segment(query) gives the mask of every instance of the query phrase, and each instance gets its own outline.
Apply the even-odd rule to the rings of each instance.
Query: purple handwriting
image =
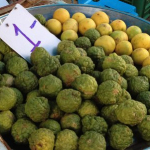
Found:
[[[35,44],[30,38],[25,35],[26,34],[22,32],[16,24],[13,24],[15,31],[15,35],[18,36],[19,32],[33,45],[34,46],[31,51],[31,52],[35,51],[33,50],[40,45],[41,41],[39,41]],[[36,21],[34,21],[30,27],[31,29],[34,28],[34,27],[36,23]]]

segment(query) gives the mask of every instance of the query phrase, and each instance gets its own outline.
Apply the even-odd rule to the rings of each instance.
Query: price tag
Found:
[[[9,3],[5,0],[0,0],[1,2],[0,3],[0,7],[3,7],[9,5]]]
[[[57,46],[60,41],[57,37],[49,32],[45,27],[41,25],[39,21],[32,15],[23,7],[19,4],[17,4],[4,21],[0,27],[0,38],[5,42],[14,50],[25,59],[29,62],[30,62],[30,55],[34,50],[37,47],[43,47],[52,55],[56,55],[56,50]]]

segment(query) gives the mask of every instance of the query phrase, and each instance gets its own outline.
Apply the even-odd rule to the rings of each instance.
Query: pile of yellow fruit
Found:
[[[127,28],[126,24],[123,20],[119,20],[119,19],[114,20],[110,23],[109,17],[105,12],[101,11],[96,12],[92,14],[91,18],[87,18],[84,14],[80,12],[74,13],[71,18],[71,16],[67,9],[62,8],[58,8],[53,14],[53,18],[48,20],[46,23],[46,27],[48,28],[50,32],[57,36],[58,35],[60,35],[61,40],[68,40],[75,41],[80,35],[84,36],[84,33],[89,29],[93,28],[98,30],[101,36],[95,41],[94,46],[102,46],[105,52],[107,56],[108,55],[113,52],[117,53],[119,55],[131,55],[132,59],[133,59],[135,64],[138,65],[147,66],[145,65],[150,65],[150,36],[146,33],[142,33],[142,30],[137,26],[131,26]]]

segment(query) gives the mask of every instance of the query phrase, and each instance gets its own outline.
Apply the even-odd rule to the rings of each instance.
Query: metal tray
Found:
[[[54,4],[50,5],[46,5],[33,7],[27,9],[30,13],[34,15],[37,14],[43,14],[47,20],[51,18],[52,18],[53,14],[54,11],[59,8],[63,8],[67,9],[70,13],[71,15],[76,12],[81,12],[85,14],[86,16],[86,17],[90,18],[92,14],[96,12],[97,11],[103,11],[105,12],[109,15],[110,19],[110,23],[112,20],[119,19],[123,20],[126,22],[127,26],[128,27],[132,25],[136,25],[140,27],[142,30],[142,32],[150,34],[150,22],[147,21],[139,17],[137,17],[133,15],[116,10],[103,7],[98,7],[90,5],[74,4]],[[146,150],[150,149],[150,142],[135,140],[135,141],[132,146],[126,149],[128,150]],[[3,137],[13,150],[28,150],[29,148],[23,145],[24,146],[14,144],[12,139],[11,136],[8,135]],[[0,16],[0,23],[2,23],[7,16],[9,14],[4,14],[6,15]],[[113,150],[108,146],[107,150]]]

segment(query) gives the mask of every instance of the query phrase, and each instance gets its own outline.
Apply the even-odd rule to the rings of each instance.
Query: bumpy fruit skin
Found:
[[[128,90],[132,96],[135,96],[141,92],[146,91],[150,90],[149,89],[149,82],[147,77],[145,76],[135,76],[131,77],[128,81]]]
[[[147,110],[145,105],[143,103],[133,100],[127,100],[119,104],[115,111],[115,113],[117,117],[118,120],[122,123],[127,125],[134,126],[138,124],[144,119],[146,114],[147,114]]]
[[[81,94],[84,99],[88,99],[92,98],[92,95],[93,97],[95,93],[96,93],[98,85],[94,77],[91,76],[87,74],[82,74],[78,77],[77,77],[71,85],[73,88],[81,92]]]
[[[16,88],[12,88],[16,94],[17,100],[15,106],[16,107],[21,104],[22,104],[24,99],[23,95],[20,90],[19,90]]]
[[[0,87],[5,86],[10,87],[14,85],[14,81],[15,79],[12,75],[8,74],[1,74],[0,77]]]
[[[42,57],[38,62],[36,66],[35,66],[37,74],[41,77],[51,74],[52,74],[56,73],[58,68],[60,67],[60,63],[58,59],[52,56],[50,57]]]
[[[60,122],[62,129],[70,129],[74,131],[78,134],[80,132],[81,128],[81,120],[80,116],[74,113],[70,113],[72,114],[66,114],[61,118]]]
[[[58,68],[57,75],[62,81],[66,87],[72,86],[71,85],[71,84],[75,79],[77,77],[81,75],[81,71],[78,66],[72,63],[66,63],[64,64]]]
[[[77,47],[82,48],[86,50],[90,47],[91,47],[91,42],[89,38],[85,37],[79,37],[79,38],[74,41],[74,42],[76,46]]]
[[[59,123],[56,121],[52,119],[48,119],[45,121],[40,123],[40,128],[46,128],[51,130],[51,132],[52,130],[54,134],[56,134],[61,131],[61,127]]]
[[[15,91],[9,87],[6,87],[4,86],[0,88],[0,111],[3,111],[8,110],[14,107],[17,101],[17,97]]]
[[[41,128],[32,133],[28,140],[29,140],[29,146],[31,150],[53,150],[54,146],[54,143],[55,137],[52,131],[48,129],[44,128]]]
[[[21,92],[26,93],[27,93],[37,88],[38,84],[38,79],[35,74],[34,74],[30,71],[24,71],[20,73],[16,76],[15,81],[15,85]]]
[[[57,53],[60,54],[64,49],[65,51],[67,47],[76,48],[76,47],[73,41],[67,40],[62,40],[64,41],[60,41],[57,47]]]
[[[44,97],[36,97],[32,99],[30,99],[30,100],[26,102],[25,107],[25,112],[30,119],[35,122],[39,122],[43,121],[48,118],[50,110],[50,106],[48,102],[48,99]]]
[[[33,16],[43,25],[45,25],[46,21],[46,18],[41,14],[37,14]]]
[[[127,79],[133,76],[138,76],[139,73],[138,70],[134,65],[130,64],[126,64],[126,70],[123,76]]]
[[[25,71],[29,70],[27,62],[22,58],[17,56],[15,56],[13,57],[7,61],[6,65],[6,69],[8,73],[14,76],[16,76],[23,71]]]
[[[16,143],[25,144],[29,143],[28,142],[28,139],[33,132],[37,130],[37,129],[36,125],[29,120],[27,119],[18,119],[13,125],[11,129],[11,134],[13,138]]]
[[[81,54],[80,56],[80,53],[77,48],[67,47],[66,48],[66,49],[61,52],[60,55],[60,60],[62,64],[67,63],[73,63],[80,58]]]
[[[40,97],[41,95],[40,96],[40,91],[36,89],[37,90],[34,90],[30,92],[26,95],[26,101],[28,101],[28,100],[36,97]]]
[[[105,57],[105,53],[102,47],[93,46],[89,48],[88,47],[87,54],[93,61],[98,62],[99,60],[100,59],[104,57]]]
[[[95,65],[91,58],[87,56],[83,56],[85,57],[82,57],[75,62],[75,64],[79,67],[82,72],[83,73],[87,73],[88,74],[92,72],[94,70],[95,66]]]
[[[132,64],[133,66],[134,63],[132,57],[127,55],[121,55],[121,56],[124,60],[126,63],[127,64]]]
[[[150,65],[148,65],[143,67],[142,67],[140,71],[139,70],[139,75],[144,76],[146,76],[149,80],[150,83]]]
[[[108,127],[107,123],[104,118],[103,118],[99,116],[95,116],[87,115],[83,117],[81,121],[82,123],[82,132],[85,133],[87,131],[95,131],[102,134],[103,135],[105,135],[107,132]]]
[[[1,135],[8,133],[10,131],[13,124],[15,120],[15,116],[14,115],[11,111],[7,110],[8,111],[4,111],[0,112],[0,134],[3,134]]]
[[[87,56],[87,52],[82,48],[78,48],[77,46],[78,51],[80,52],[80,56]]]
[[[88,29],[84,34],[84,36],[90,39],[92,46],[96,40],[100,37],[100,34],[96,29],[92,28],[90,29]]]
[[[50,118],[55,120],[59,120],[58,121],[64,116],[64,112],[59,108],[56,102],[57,101],[49,101],[50,107],[51,107],[50,112]]]
[[[61,91],[60,91],[57,96],[56,99],[57,104],[61,110],[67,113],[72,113],[76,111],[77,111],[80,106],[82,101],[81,94],[79,91],[71,89],[65,89]]]
[[[142,92],[141,92],[137,95],[136,100],[141,102],[146,105],[147,109],[150,109],[150,91],[144,91]]]
[[[50,57],[50,54],[47,52],[49,51],[47,51],[42,47],[36,47],[32,53],[31,52],[30,59],[32,64],[35,65],[39,62],[38,61],[44,57]]]
[[[141,121],[143,122],[139,123],[137,127],[138,127],[138,130],[144,140],[149,141],[150,141],[150,115],[146,115],[146,117]]]
[[[93,115],[93,116],[98,114],[99,112],[99,110],[94,102],[90,100],[86,100],[84,101],[83,101],[79,109],[77,110],[79,111],[77,111],[81,118],[82,117],[83,117],[87,115]]]
[[[111,123],[116,123],[118,120],[115,113],[115,110],[118,106],[118,104],[113,104],[115,105],[110,105],[102,107],[101,111],[101,115],[108,123],[113,124]]]
[[[123,84],[124,79],[123,79],[119,73],[115,70],[110,68],[103,70],[100,75],[100,81],[103,82],[108,80],[112,80],[116,82],[120,85],[121,85],[122,89],[123,88],[125,87],[125,83]]]
[[[101,104],[104,105],[113,104],[117,103],[119,97],[121,96],[122,92],[121,86],[116,82],[112,80],[108,80],[100,84],[97,91],[96,96],[95,96],[97,101]]]
[[[4,42],[5,41],[0,40],[0,52],[4,55],[9,52],[13,50]]]
[[[3,62],[6,63],[7,63],[8,60],[15,56],[18,56],[19,58],[19,54],[14,51],[11,51],[9,52],[4,55]]]
[[[123,74],[126,70],[126,64],[124,60],[123,60],[121,56],[119,56],[115,53],[110,54],[107,58],[106,56],[103,62],[102,67],[104,69],[108,69],[109,68],[114,69],[120,73],[122,76]]]
[[[103,135],[94,131],[88,131],[86,132],[82,135],[80,136],[79,141],[79,150],[106,150],[106,143],[105,139]]]
[[[65,129],[61,131],[57,134],[57,136],[55,144],[55,150],[77,150],[78,142],[78,138],[75,132],[71,130],[67,129]]]
[[[52,98],[57,96],[57,95],[62,89],[62,81],[58,78],[50,74],[50,75],[43,77],[42,76],[39,80],[39,90],[41,95],[44,96]]]
[[[122,88],[122,93],[120,97],[118,99],[117,104],[119,104],[126,100],[130,100],[131,99],[131,95],[130,94],[127,90],[123,89]]]
[[[116,124],[112,125],[108,131],[109,140],[110,144],[114,149],[119,150],[123,150],[130,146],[133,142],[133,134],[132,130],[127,126],[122,124],[117,123],[119,124]]]
[[[21,104],[17,106],[15,110],[15,115],[17,119],[26,118],[27,116],[25,112],[25,104]]]

